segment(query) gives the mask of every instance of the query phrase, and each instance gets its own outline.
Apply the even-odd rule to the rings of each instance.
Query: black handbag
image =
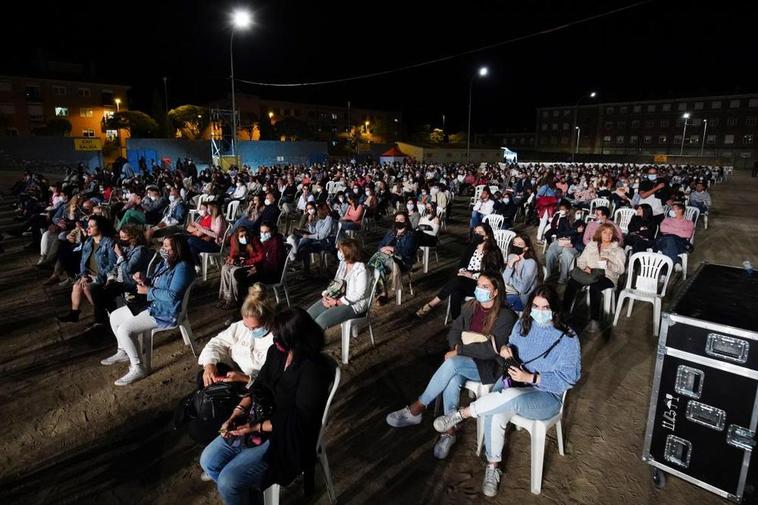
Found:
[[[246,394],[244,386],[239,383],[218,382],[196,391],[183,398],[177,406],[174,415],[174,428],[178,429],[186,425],[190,437],[197,442],[206,445],[216,437],[221,426],[230,416],[235,407]]]
[[[602,279],[605,275],[605,270],[598,268],[591,269],[591,273],[588,273],[577,266],[571,271],[571,278],[578,283],[582,285],[588,285],[593,284],[598,281]]]

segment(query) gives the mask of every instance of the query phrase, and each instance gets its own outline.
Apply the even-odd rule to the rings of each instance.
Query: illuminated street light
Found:
[[[467,145],[466,156],[467,162],[470,158],[470,148],[471,126],[472,97],[473,82],[476,76],[482,77],[486,77],[488,74],[488,67],[484,66],[479,68],[478,72],[471,77],[469,89],[469,98],[468,117],[467,140]]]
[[[118,112],[120,111],[120,107],[121,99],[119,98],[115,98],[114,101],[116,105],[117,109],[117,113]]]
[[[235,30],[246,30],[252,23],[252,16],[249,11],[242,9],[238,9],[232,13],[232,29],[230,39],[230,60],[232,99],[232,130],[231,147],[232,155],[236,154],[235,148],[237,129],[236,106],[234,75],[233,48],[233,42]]]

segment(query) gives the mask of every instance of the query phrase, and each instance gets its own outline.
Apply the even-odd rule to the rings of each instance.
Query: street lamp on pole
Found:
[[[574,131],[578,134],[580,133],[580,129],[577,124],[578,122],[578,108],[582,100],[587,97],[593,99],[597,96],[597,92],[593,91],[587,95],[583,95],[577,100],[574,111],[574,116],[573,121]],[[574,153],[572,153],[572,163],[574,162],[575,154],[578,154],[579,140],[577,136],[576,145],[576,149]]]
[[[246,10],[240,9],[233,12],[232,17],[232,29],[230,39],[230,66],[232,113],[232,127],[231,150],[233,156],[237,154],[235,149],[237,129],[236,104],[234,74],[233,47],[234,34],[237,29],[242,30],[247,29],[252,23],[252,15]]]
[[[690,116],[691,115],[687,112],[683,114],[684,121],[682,140],[680,150],[680,157],[681,155],[682,157],[683,153],[684,144],[686,136],[686,131],[688,124],[688,120]]]
[[[707,125],[708,121],[709,120],[705,119],[703,121],[704,125],[702,142],[701,145],[700,156],[702,157],[704,153],[704,146],[706,138],[707,130]]]
[[[488,76],[488,67],[484,66],[479,68],[478,72],[473,75],[470,80],[469,92],[468,115],[467,142],[466,158],[468,162],[470,158],[471,123],[472,101],[472,92],[474,79],[478,76],[482,78]]]
[[[577,135],[576,143],[575,154],[578,154],[579,146],[580,141],[581,129],[579,126],[575,126],[576,135]],[[572,157],[572,163],[573,161],[573,155]]]
[[[121,111],[120,110],[120,106],[121,100],[120,98],[115,98],[114,100],[115,106],[116,104],[117,112]]]

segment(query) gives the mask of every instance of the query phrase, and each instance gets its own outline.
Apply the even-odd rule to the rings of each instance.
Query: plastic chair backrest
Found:
[[[590,214],[594,213],[594,210],[598,207],[606,207],[610,209],[610,202],[608,199],[604,198],[596,198],[591,201],[590,208]]]
[[[227,221],[232,222],[235,220],[240,204],[240,200],[233,200],[228,204],[225,217]]]
[[[628,233],[628,226],[632,218],[636,213],[635,209],[629,208],[620,208],[615,211],[614,217],[614,221],[618,224],[621,229],[623,233]]]
[[[282,271],[279,283],[282,286],[285,282],[286,275],[290,260],[290,253],[292,249],[292,245],[286,242],[285,247],[285,262]]]
[[[700,208],[692,206],[687,206],[685,212],[685,218],[691,220],[696,226],[700,215]]]
[[[207,200],[211,199],[214,195],[201,194],[198,199],[196,210],[200,210],[201,205]]]
[[[180,324],[183,322],[186,316],[188,308],[190,295],[192,290],[196,283],[196,280],[193,280],[191,284],[187,287],[184,294],[180,313],[177,319],[177,323]]]
[[[226,223],[226,227],[220,246],[219,254],[223,257],[226,243],[228,242],[232,226],[228,223]]]
[[[341,370],[338,364],[332,358],[327,358],[329,363],[334,369],[334,373],[333,380],[330,386],[330,393],[326,402],[322,416],[322,420],[316,447],[317,452],[322,445],[323,437],[328,424],[330,407],[340,384],[341,378]]]
[[[497,192],[501,190],[500,189],[498,186],[494,185],[490,185],[489,188],[490,193],[493,195]]]
[[[475,192],[473,197],[475,202],[479,199],[483,190],[486,186],[484,185],[479,185],[475,187]]]
[[[511,242],[516,235],[516,233],[512,231],[508,230],[494,230],[494,236],[499,248],[500,248],[504,258],[504,260],[507,259],[508,250]]]
[[[493,231],[497,230],[501,230],[502,226],[504,222],[504,216],[496,214],[489,214],[483,218],[483,222],[489,223],[493,230]]]
[[[420,216],[420,217],[424,217],[426,214],[426,206],[424,205],[417,205],[417,209]]]
[[[146,271],[145,276],[149,278],[151,276],[152,270],[155,266],[157,264],[156,261],[159,257],[160,259],[160,254],[157,252],[155,252],[149,263]]]
[[[633,289],[657,295],[662,297],[665,296],[668,283],[673,270],[673,261],[668,257],[662,254],[646,252],[639,252],[632,255],[628,272],[626,286],[627,289]],[[663,286],[659,288],[659,277],[664,266],[667,267]],[[635,277],[635,268],[639,263],[639,271]]]

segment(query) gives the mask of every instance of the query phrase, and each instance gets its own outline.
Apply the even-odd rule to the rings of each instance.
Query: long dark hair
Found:
[[[506,293],[501,275],[495,272],[481,272],[479,278],[484,277],[490,281],[498,293],[493,299],[494,305],[487,314],[484,321],[481,332],[489,335],[499,316],[501,310],[506,299]],[[482,304],[475,299],[466,303],[474,309]]]
[[[324,331],[305,310],[299,307],[287,307],[275,313],[269,329],[275,336],[276,342],[287,351],[293,351],[293,361],[302,357],[319,355],[324,347]]]
[[[174,262],[168,265],[172,267],[181,262],[185,261],[194,266],[194,260],[185,236],[181,234],[174,234],[166,237],[164,240],[169,240],[172,248],[175,253],[175,257]]]
[[[541,265],[540,261],[534,248],[533,247],[531,240],[528,234],[523,232],[519,232],[514,239],[517,237],[523,241],[527,249],[524,255],[524,259],[530,259],[534,260],[537,266],[537,274],[539,282],[542,282],[544,276]]]
[[[553,327],[558,330],[565,333],[569,336],[574,336],[573,332],[565,323],[560,312],[560,299],[554,288],[546,284],[542,284],[536,288],[529,297],[521,316],[521,336],[527,336],[531,330],[532,324],[531,311],[534,300],[538,296],[546,299],[553,314]]]
[[[489,223],[485,222],[480,223],[476,227],[481,227],[485,232],[485,239],[483,249],[484,256],[492,252],[495,251],[502,255],[497,244],[492,228]]]

